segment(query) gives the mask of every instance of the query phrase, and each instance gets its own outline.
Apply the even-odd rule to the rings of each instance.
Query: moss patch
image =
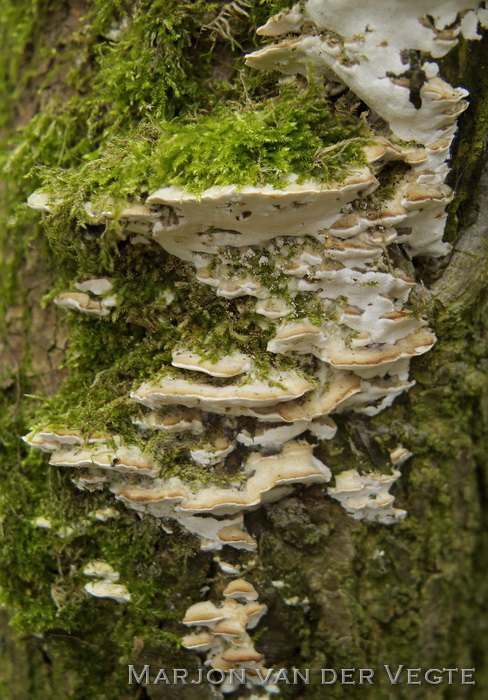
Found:
[[[193,275],[155,246],[143,250],[121,239],[119,224],[99,229],[85,219],[81,206],[85,198],[136,197],[170,181],[196,190],[230,181],[245,162],[240,184],[255,182],[264,166],[268,182],[278,183],[293,170],[301,177],[334,178],[362,162],[358,138],[368,137],[359,121],[340,120],[319,94],[297,87],[296,94],[278,87],[275,77],[240,75],[229,45],[201,29],[222,11],[223,2],[97,0],[87,4],[0,1],[1,85],[13,98],[0,120],[3,129],[23,124],[21,132],[8,132],[9,146],[2,155],[6,173],[5,214],[0,226],[2,252],[0,301],[6,307],[16,303],[25,343],[2,378],[1,431],[1,596],[17,629],[40,637],[30,641],[32,677],[24,697],[117,700],[142,696],[137,689],[127,691],[125,662],[187,667],[189,655],[178,651],[181,617],[189,602],[198,600],[203,584],[222,585],[209,554],[199,553],[196,541],[178,530],[169,538],[149,519],[143,521],[102,493],[78,493],[70,482],[70,473],[48,467],[45,455],[28,450],[18,439],[36,422],[77,423],[88,432],[104,428],[136,440],[127,394],[137,383],[167,366],[173,344],[194,342],[210,358],[219,349],[264,348],[268,333],[253,313],[216,298],[212,289],[194,287]],[[270,609],[258,643],[272,664],[303,666],[370,666],[375,662],[409,663],[420,648],[428,664],[476,666],[484,649],[475,603],[485,590],[486,552],[479,534],[480,493],[486,474],[478,419],[486,410],[481,403],[482,326],[475,303],[454,325],[442,309],[435,318],[447,341],[416,363],[418,387],[387,414],[366,422],[356,421],[324,458],[336,474],[345,468],[380,469],[391,440],[401,440],[417,454],[395,488],[399,506],[408,508],[411,518],[394,529],[355,523],[318,488],[249,516],[249,529],[261,539],[260,559],[238,555]],[[30,301],[20,295],[33,248],[45,246],[32,224],[38,218],[22,204],[30,193],[44,178],[65,201],[46,223],[52,252],[45,250],[42,264],[53,271],[46,299],[84,276],[111,273],[122,304],[107,320],[67,316],[71,340],[67,361],[69,378],[54,400],[34,391],[28,336],[33,323]],[[133,599],[128,605],[91,598],[83,591],[82,567],[92,559],[104,559],[118,570]],[[247,16],[232,22],[232,31],[243,48],[252,47],[254,26],[288,3],[264,0],[253,4]],[[482,117],[457,156],[456,171],[467,197],[472,180],[464,177],[463,154],[470,153],[469,176],[477,169]],[[177,473],[186,458],[175,441],[140,445],[158,455],[168,474]],[[346,158],[316,159],[317,150],[347,141]],[[297,312],[318,319],[321,312],[306,294],[295,298]],[[89,513],[110,503],[120,515],[100,524]],[[52,520],[52,530],[37,529],[31,521],[41,516]],[[219,138],[222,146],[212,170],[205,167]],[[378,700],[391,696],[391,688],[374,687],[372,697]],[[303,688],[302,697],[323,697],[322,687]],[[349,697],[351,688],[335,687],[330,697]],[[263,266],[262,277],[280,285],[272,270]],[[280,577],[287,586],[282,596],[271,583]],[[378,207],[389,195],[387,181],[377,198]],[[1,313],[5,332],[12,328],[11,318]],[[290,148],[306,132],[299,154]],[[165,289],[176,297],[168,309]],[[468,75],[480,74],[468,61]],[[429,689],[428,700],[444,692]],[[397,697],[412,697],[402,687]],[[234,563],[236,552],[224,553]]]

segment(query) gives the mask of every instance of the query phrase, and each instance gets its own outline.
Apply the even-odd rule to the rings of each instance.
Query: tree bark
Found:
[[[300,488],[277,502],[245,514],[246,529],[260,544],[256,553],[225,549],[217,555],[240,568],[269,609],[253,637],[269,668],[311,669],[311,684],[279,685],[283,698],[348,698],[360,694],[376,699],[483,698],[488,690],[488,672],[483,659],[487,624],[482,615],[487,591],[486,507],[488,475],[486,466],[488,409],[486,348],[488,264],[486,253],[487,185],[485,142],[488,108],[486,39],[478,43],[462,41],[440,65],[447,82],[470,89],[470,107],[462,117],[453,152],[450,181],[456,192],[445,234],[454,247],[447,259],[414,261],[420,302],[438,339],[432,351],[412,361],[411,374],[416,386],[375,417],[348,413],[336,419],[340,429],[331,444],[322,442],[315,453],[324,463],[337,459],[376,466],[387,435],[413,452],[393,490],[397,506],[409,512],[405,520],[392,526],[355,521],[319,484]],[[47,118],[42,133],[14,131],[55,106],[58,114],[73,95],[91,101],[90,84],[69,82],[69,56],[82,55],[93,72],[99,46],[106,46],[110,21],[96,39],[87,29],[93,8],[77,2],[43,6],[35,32],[18,47],[11,2],[0,0],[5,8],[2,30],[11,59],[3,61],[5,89],[10,91],[10,112],[3,114],[5,164],[1,304],[5,310],[1,341],[2,437],[0,444],[6,499],[0,502],[2,595],[0,686],[4,699],[43,698],[211,698],[216,690],[207,685],[128,685],[128,664],[154,669],[200,669],[203,657],[179,647],[184,611],[204,595],[217,602],[228,580],[216,562],[214,552],[201,551],[196,539],[177,524],[173,536],[163,532],[154,518],[142,517],[117,503],[109,492],[77,492],[68,474],[47,464],[48,458],[25,447],[20,438],[49,417],[61,386],[86,360],[65,359],[74,327],[45,296],[66,279],[33,212],[27,213],[24,203],[38,176],[22,184],[26,166],[53,166]],[[110,559],[135,594],[128,607],[110,600],[91,600],[83,591],[83,565],[94,559]],[[476,685],[460,684],[460,673],[438,685],[390,685],[385,664],[395,673],[400,664],[413,669],[475,669]],[[215,40],[212,90],[230,102],[236,94],[223,82],[238,83],[229,66],[242,49],[220,36]],[[229,26],[246,49],[254,46],[253,30],[281,4],[255,2],[247,18],[233,14]],[[354,669],[355,684],[321,685],[320,669]],[[119,357],[116,322],[90,350]],[[164,50],[149,39],[133,62],[152,60],[156,82]],[[188,51],[193,62],[207,60],[193,26]],[[219,15],[214,3],[198,2],[199,25]],[[46,511],[58,530],[42,531],[31,523]],[[96,11],[120,21],[119,5],[95,3]],[[101,523],[88,514],[112,506],[118,516]],[[360,668],[374,669],[374,684],[358,685]],[[128,3],[124,9],[129,18],[147,10],[147,3]],[[73,140],[82,135],[86,154],[96,147],[79,123]],[[133,321],[135,339],[141,327],[150,336],[152,318]],[[126,95],[128,120],[144,121]],[[22,148],[35,149],[36,163],[19,154]],[[114,258],[117,266],[123,257],[123,244]],[[144,279],[144,258],[135,280]],[[63,537],[56,534],[68,526],[74,530]],[[174,0],[174,16],[185,3]],[[244,689],[229,697],[249,697]],[[12,168],[11,148],[18,154]],[[259,96],[266,99],[266,82]]]

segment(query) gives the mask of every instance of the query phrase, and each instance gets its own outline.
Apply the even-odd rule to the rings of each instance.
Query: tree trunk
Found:
[[[315,180],[330,191],[363,167],[379,177],[374,188],[356,196],[365,205],[356,210],[345,201],[340,216],[363,211],[381,236],[386,229],[375,219],[417,166],[405,162],[408,148],[428,149],[424,142],[395,134],[395,127],[359,92],[340,73],[333,78],[307,55],[288,83],[266,63],[264,72],[244,67],[242,56],[263,46],[254,33],[273,14],[290,6],[279,0],[225,3],[205,0],[15,2],[0,0],[1,78],[7,99],[1,110],[3,178],[1,284],[2,479],[1,514],[1,697],[11,700],[52,698],[210,698],[219,694],[217,685],[153,682],[159,670],[187,669],[192,679],[207,657],[180,646],[186,609],[203,599],[219,604],[234,571],[253,585],[268,611],[251,637],[267,668],[310,670],[310,682],[276,683],[283,698],[347,698],[360,693],[372,698],[484,698],[488,689],[487,669],[483,668],[487,559],[485,524],[487,391],[486,368],[487,216],[485,141],[488,101],[486,38],[464,39],[436,59],[444,82],[469,89],[469,107],[459,120],[447,182],[455,191],[443,239],[453,246],[445,257],[426,249],[419,256],[399,223],[392,243],[383,243],[380,272],[415,279],[406,307],[414,320],[426,316],[438,340],[430,351],[412,359],[409,376],[416,384],[380,412],[331,411],[339,429],[332,439],[305,431],[294,441],[332,471],[329,479],[323,471],[245,509],[242,523],[232,509],[206,512],[205,521],[232,520],[245,549],[223,545],[221,535],[201,537],[176,510],[162,519],[120,494],[134,488],[147,489],[156,463],[162,478],[191,483],[194,490],[246,488],[241,466],[251,453],[276,460],[276,447],[253,449],[234,442],[238,430],[257,435],[256,411],[231,418],[191,402],[184,404],[196,421],[204,417],[206,439],[232,434],[232,452],[221,460],[190,431],[177,438],[133,427],[139,389],[175,360],[173,351],[193,338],[210,367],[239,347],[260,370],[253,379],[280,393],[292,371],[302,380],[319,356],[298,367],[303,350],[285,356],[268,352],[266,328],[255,319],[246,327],[250,296],[225,296],[195,276],[196,259],[219,245],[211,236],[240,234],[244,228],[228,233],[212,222],[199,231],[201,243],[185,259],[180,250],[194,233],[182,233],[173,248],[152,229],[151,212],[126,213],[127,203],[142,205],[151,192],[170,184],[203,211],[206,188],[238,185],[235,197],[246,197],[246,186],[286,188],[285,176],[295,171],[299,185]],[[355,470],[355,478],[391,478],[390,454],[400,445],[412,454],[391,490],[396,500],[383,517],[372,499],[358,521],[337,494],[339,474]],[[428,51],[412,45],[404,74],[394,76],[418,111],[426,94]],[[87,565],[102,561],[118,574],[118,598],[90,595],[87,583],[116,581],[86,576]],[[270,237],[245,246],[259,257],[259,283],[277,289]],[[80,469],[48,465],[74,438],[91,454]],[[377,138],[401,152],[395,166],[367,163],[363,152]],[[432,14],[443,41],[469,6],[457,2],[452,20],[441,22],[443,7],[435,1],[419,33]],[[340,31],[306,24],[277,39],[285,43],[305,33],[341,43]],[[314,302],[293,294],[293,321],[316,312]],[[91,438],[105,441],[110,462],[95,470]],[[110,278],[111,290],[100,294],[73,285],[91,279]],[[241,686],[229,697],[265,697],[262,688]],[[128,683],[130,664],[138,674],[149,664],[149,683]],[[166,196],[153,211],[175,226]],[[202,467],[187,455],[206,446],[211,455]],[[135,451],[142,477],[122,470]],[[36,451],[20,440],[34,444],[41,429],[50,434]],[[236,274],[238,269],[227,242],[225,265]],[[394,673],[403,664],[399,685],[392,686],[385,665]],[[234,378],[216,379],[217,387],[235,387]],[[50,447],[67,428],[78,432]],[[364,673],[361,688],[359,669],[373,669],[372,684]],[[42,189],[44,195],[25,206],[28,195]],[[350,378],[354,372],[323,361]],[[422,670],[407,683],[407,668]],[[218,280],[220,267],[205,267]],[[477,669],[463,680],[460,669]],[[279,245],[291,247],[292,232]],[[341,669],[356,669],[341,679]]]

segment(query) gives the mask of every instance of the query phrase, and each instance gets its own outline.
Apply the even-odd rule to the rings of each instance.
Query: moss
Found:
[[[187,571],[190,589],[196,580],[204,581],[205,567],[195,553],[192,539],[182,533],[178,540],[165,536],[155,524],[141,520],[116,504],[112,504],[119,516],[102,524],[89,515],[108,502],[103,494],[76,492],[69,482],[69,476],[49,467],[41,454],[26,450],[17,439],[26,428],[7,405],[2,405],[2,462],[11,464],[11,474],[2,481],[2,555],[1,602],[8,608],[13,626],[25,633],[42,635],[38,643],[46,657],[56,659],[55,673],[62,668],[71,668],[72,672],[54,687],[54,697],[113,698],[125,690],[125,676],[120,670],[118,659],[124,655],[131,657],[136,638],[144,644],[175,649],[180,631],[178,622],[185,606],[175,593],[177,578]],[[104,559],[114,566],[131,592],[132,601],[126,605],[90,598],[82,589],[87,580],[82,574],[83,567],[92,559]],[[53,524],[53,530],[37,529],[31,522],[38,516],[49,518]],[[58,528],[73,527],[73,533],[66,537],[58,536]],[[10,463],[11,455],[17,455],[16,463]],[[157,601],[154,597],[155,585],[158,591]]]
[[[274,183],[294,169],[303,177],[333,178],[359,163],[362,130],[354,120],[342,122],[315,92],[283,93],[269,75],[252,78],[231,68],[223,81],[219,73],[233,51],[200,30],[220,12],[222,2],[94,2],[86,6],[1,0],[0,31],[3,38],[0,79],[13,108],[1,113],[2,127],[20,121],[19,100],[33,104],[38,113],[10,140],[12,150],[5,158],[5,215],[0,230],[2,251],[1,304],[19,303],[25,354],[2,377],[1,433],[2,483],[1,596],[18,630],[43,637],[31,642],[33,677],[26,698],[129,698],[123,664],[149,658],[168,667],[187,667],[190,657],[179,653],[180,620],[189,600],[197,600],[201,586],[218,580],[209,555],[199,553],[195,541],[176,527],[175,537],[165,536],[151,519],[142,520],[115,503],[119,517],[102,524],[89,517],[91,511],[114,501],[103,493],[75,492],[69,474],[46,466],[46,457],[27,450],[18,439],[35,421],[74,422],[88,432],[101,428],[122,434],[157,456],[167,474],[187,473],[189,479],[204,480],[204,472],[187,472],[186,456],[177,440],[145,439],[132,428],[127,394],[137,383],[168,366],[173,345],[193,343],[206,356],[257,346],[255,361],[264,377],[271,367],[264,348],[271,332],[252,311],[218,298],[155,245],[143,249],[122,241],[120,225],[97,229],[82,216],[80,206],[86,197],[139,196],[166,181],[198,189],[233,179],[243,159],[249,164],[240,183],[255,181],[257,160]],[[417,387],[386,414],[353,424],[341,417],[341,437],[320,447],[334,474],[348,468],[386,470],[387,449],[401,440],[416,453],[395,488],[399,506],[408,508],[411,517],[394,529],[356,523],[318,489],[304,489],[299,502],[282,501],[248,517],[248,528],[261,538],[259,559],[225,552],[226,559],[243,563],[271,609],[259,640],[271,664],[320,667],[410,663],[414,648],[428,664],[476,666],[484,646],[473,606],[485,589],[486,560],[478,525],[483,468],[481,439],[482,331],[475,302],[453,325],[447,311],[435,307],[437,325],[445,338],[428,357],[415,361]],[[42,176],[54,176],[65,204],[45,223],[54,254],[44,251],[43,265],[52,267],[51,295],[88,275],[112,274],[121,305],[107,320],[65,315],[71,341],[67,360],[68,380],[54,399],[47,399],[37,387],[29,355],[30,298],[18,296],[34,248],[44,246],[23,201]],[[82,566],[96,558],[104,558],[120,572],[134,599],[127,606],[86,596]],[[485,100],[480,90],[474,127],[459,147],[454,171],[466,202],[478,167]],[[242,46],[251,46],[253,25],[288,4],[272,0],[253,4],[248,17],[232,25]],[[319,323],[323,310],[309,294],[295,296],[293,313]],[[462,45],[454,61],[470,61],[469,80],[482,83],[473,49]],[[255,271],[278,294],[284,290],[281,278],[266,264]],[[216,137],[227,155],[213,171],[204,172]],[[307,121],[308,140],[299,154],[286,150]],[[345,138],[348,149],[327,162],[316,149],[341,146]],[[35,528],[30,521],[42,514],[56,526],[51,532]],[[294,595],[312,600],[308,612],[283,601]],[[391,696],[391,688],[378,685],[368,692],[377,700]],[[390,195],[386,182],[370,205],[380,206]],[[119,38],[110,38],[110,30],[125,17],[129,19]],[[304,687],[303,698],[323,697],[322,687]],[[78,16],[70,32],[57,36],[56,27]],[[269,583],[282,576],[288,587],[282,596]],[[351,688],[335,686],[329,697],[349,697]],[[62,539],[55,530],[75,525],[79,529]],[[217,106],[221,97],[235,101],[225,109]],[[423,694],[427,698],[441,696],[446,687]],[[409,697],[408,688],[398,688],[398,698]],[[176,296],[169,308],[162,292]],[[455,235],[457,220],[453,215],[450,236]],[[286,360],[278,367],[295,367],[294,361]],[[216,475],[225,484],[229,472]]]
[[[279,187],[287,184],[292,173],[302,182],[307,178],[325,182],[340,181],[347,173],[365,162],[362,147],[367,139],[357,136],[367,131],[360,120],[346,120],[335,117],[325,101],[310,88],[297,94],[294,88],[288,86],[281,89],[279,98],[242,107],[231,105],[217,108],[209,115],[202,113],[198,115],[165,122],[154,120],[125,135],[111,138],[90,154],[84,157],[84,163],[75,168],[55,170],[45,166],[34,170],[54,200],[61,200],[50,223],[50,240],[56,251],[65,256],[80,242],[67,239],[67,231],[90,221],[82,205],[90,200],[96,210],[115,209],[128,200],[139,200],[161,186],[176,185],[198,193],[210,187],[234,184],[238,186],[270,184]]]
[[[297,319],[304,318],[308,318],[311,323],[318,326],[322,326],[323,323],[332,318],[333,312],[327,306],[322,299],[317,298],[314,294],[308,293],[298,292],[293,299],[293,305],[294,309],[292,316]]]
[[[42,27],[41,17],[49,20],[62,3],[39,0],[34,0],[22,4],[6,0],[2,0],[0,20],[0,43],[4,50],[0,52],[0,82],[2,94],[9,95],[11,99],[2,101],[2,105],[0,109],[0,129],[12,123],[14,111],[22,95],[22,91],[36,75],[34,67],[35,62],[41,58],[38,49]],[[28,56],[32,65],[26,69],[26,56]]]
[[[15,303],[21,305],[23,347],[15,359],[22,367],[2,368],[1,434],[2,486],[1,601],[8,608],[12,625],[24,633],[41,635],[28,664],[37,671],[24,697],[126,698],[126,679],[120,660],[132,663],[144,644],[178,667],[188,663],[178,659],[179,622],[185,609],[207,577],[209,555],[198,555],[197,543],[180,531],[177,541],[164,535],[153,521],[142,521],[117,505],[120,517],[102,524],[87,516],[89,512],[108,503],[106,494],[77,492],[69,480],[71,475],[48,468],[45,456],[26,449],[19,439],[35,421],[76,419],[87,432],[101,426],[133,437],[125,393],[143,375],[169,361],[168,347],[183,334],[176,329],[184,309],[183,291],[174,310],[162,322],[159,315],[166,312],[160,292],[177,279],[188,287],[191,282],[180,269],[173,269],[160,249],[142,255],[119,241],[116,228],[103,233],[93,245],[85,245],[83,221],[65,231],[64,267],[46,253],[34,264],[54,267],[53,287],[59,291],[84,275],[113,271],[124,312],[106,321],[73,316],[70,321],[71,345],[67,363],[70,378],[54,401],[46,400],[32,382],[29,341],[31,299],[19,296],[32,262],[32,250],[45,247],[34,224],[38,217],[24,206],[25,197],[39,184],[33,166],[79,168],[84,156],[104,147],[113,137],[119,145],[132,134],[141,133],[138,148],[155,121],[171,120],[187,111],[211,106],[217,91],[208,80],[216,54],[209,55],[210,42],[199,32],[205,17],[217,4],[204,2],[97,2],[81,8],[58,3],[1,1],[0,14],[2,94],[11,94],[10,110],[1,109],[0,126],[7,127],[19,122],[19,99],[40,105],[36,115],[15,135],[10,130],[7,149],[1,154],[6,186],[2,193],[0,298],[3,310]],[[127,605],[91,598],[83,592],[82,565],[96,558],[105,558],[120,572],[133,597]],[[148,450],[162,454],[173,471],[182,457],[177,445],[150,444]],[[48,225],[53,240],[66,223],[72,227],[76,196],[65,213],[55,215]],[[112,24],[131,15],[120,41],[107,38]],[[39,516],[50,518],[54,527],[50,532],[33,527],[31,520]],[[131,75],[140,75],[136,92],[129,94],[125,88]],[[55,32],[65,18],[74,22],[71,33]],[[12,330],[12,321],[2,312],[2,334]],[[77,526],[70,536],[61,539],[56,531]],[[47,662],[53,663],[50,677],[38,672]],[[148,125],[138,132],[141,114]],[[188,477],[201,478],[196,469]],[[194,60],[197,44],[200,60]],[[45,30],[50,21],[54,32]]]
[[[379,171],[376,176],[379,181],[379,185],[377,189],[369,195],[358,202],[357,206],[362,210],[374,211],[381,211],[385,204],[393,198],[398,184],[410,169],[410,166],[402,162],[395,162],[384,165]]]
[[[453,145],[453,165],[447,182],[456,190],[456,196],[449,209],[450,215],[447,223],[445,238],[452,243],[456,237],[459,225],[465,225],[467,216],[474,216],[471,207],[472,195],[480,176],[483,165],[483,157],[486,147],[485,137],[488,126],[488,108],[486,97],[488,90],[488,81],[486,67],[488,38],[486,34],[481,41],[467,41],[461,38],[455,51],[451,51],[441,62],[441,76],[452,85],[461,85],[469,90],[469,108],[460,118],[459,125],[464,138],[457,138]]]

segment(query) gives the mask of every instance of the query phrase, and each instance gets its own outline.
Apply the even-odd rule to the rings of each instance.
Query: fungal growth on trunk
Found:
[[[183,646],[190,650],[206,654],[206,665],[221,672],[225,680],[219,689],[226,694],[236,690],[242,685],[247,685],[249,689],[261,685],[260,676],[267,676],[268,670],[263,667],[264,656],[256,650],[247,630],[253,630],[266,612],[266,606],[257,602],[258,594],[252,585],[243,579],[233,579],[223,592],[224,604],[218,607],[210,601],[206,601],[194,604],[186,612],[183,623],[195,630],[183,637]],[[269,692],[276,692],[277,688],[270,683],[267,688]],[[226,678],[226,674],[232,670],[235,676]]]
[[[279,499],[301,486],[323,483],[348,514],[359,520],[392,524],[406,517],[405,510],[393,506],[392,487],[409,452],[393,442],[385,472],[362,471],[347,463],[333,474],[322,455],[337,434],[334,417],[375,416],[411,387],[409,361],[431,349],[436,339],[421,308],[413,257],[443,257],[450,249],[442,239],[452,192],[445,182],[457,118],[467,106],[465,89],[448,85],[440,76],[437,62],[456,44],[459,33],[476,40],[478,23],[486,20],[488,11],[464,0],[411,1],[389,6],[382,2],[361,6],[354,0],[307,0],[271,18],[257,33],[277,40],[246,56],[248,67],[280,73],[286,95],[288,83],[317,109],[335,109],[339,120],[322,129],[322,143],[314,152],[307,170],[268,178],[265,169],[253,183],[228,181],[197,188],[169,177],[160,187],[121,207],[109,201],[101,208],[94,200],[83,203],[86,231],[117,222],[119,238],[134,256],[151,246],[163,249],[171,273],[150,300],[152,317],[146,324],[153,338],[166,334],[163,350],[140,371],[142,350],[134,343],[118,361],[121,373],[133,378],[108,400],[125,409],[125,431],[116,432],[111,421],[92,433],[68,411],[53,416],[50,424],[38,426],[25,439],[30,445],[50,453],[50,465],[73,468],[73,481],[80,490],[109,489],[124,505],[160,520],[167,532],[175,521],[200,539],[202,550],[220,550],[225,546],[252,551],[259,544],[246,527],[246,513]],[[262,659],[246,632],[263,612],[249,584],[241,580],[242,592],[228,592],[222,609],[206,601],[190,607],[183,623],[202,628],[184,638],[186,648],[207,652],[212,668],[261,668]],[[135,323],[124,280],[101,277],[73,280],[70,288],[54,297],[56,305],[87,314],[86,323]],[[98,573],[99,580],[84,587],[90,593],[128,601],[130,594],[119,584]],[[33,193],[29,205],[55,216],[64,193]],[[140,270],[130,289],[141,296],[139,311],[145,313],[144,275]],[[95,406],[101,378],[87,388],[87,402]],[[209,316],[200,299],[219,309]]]

